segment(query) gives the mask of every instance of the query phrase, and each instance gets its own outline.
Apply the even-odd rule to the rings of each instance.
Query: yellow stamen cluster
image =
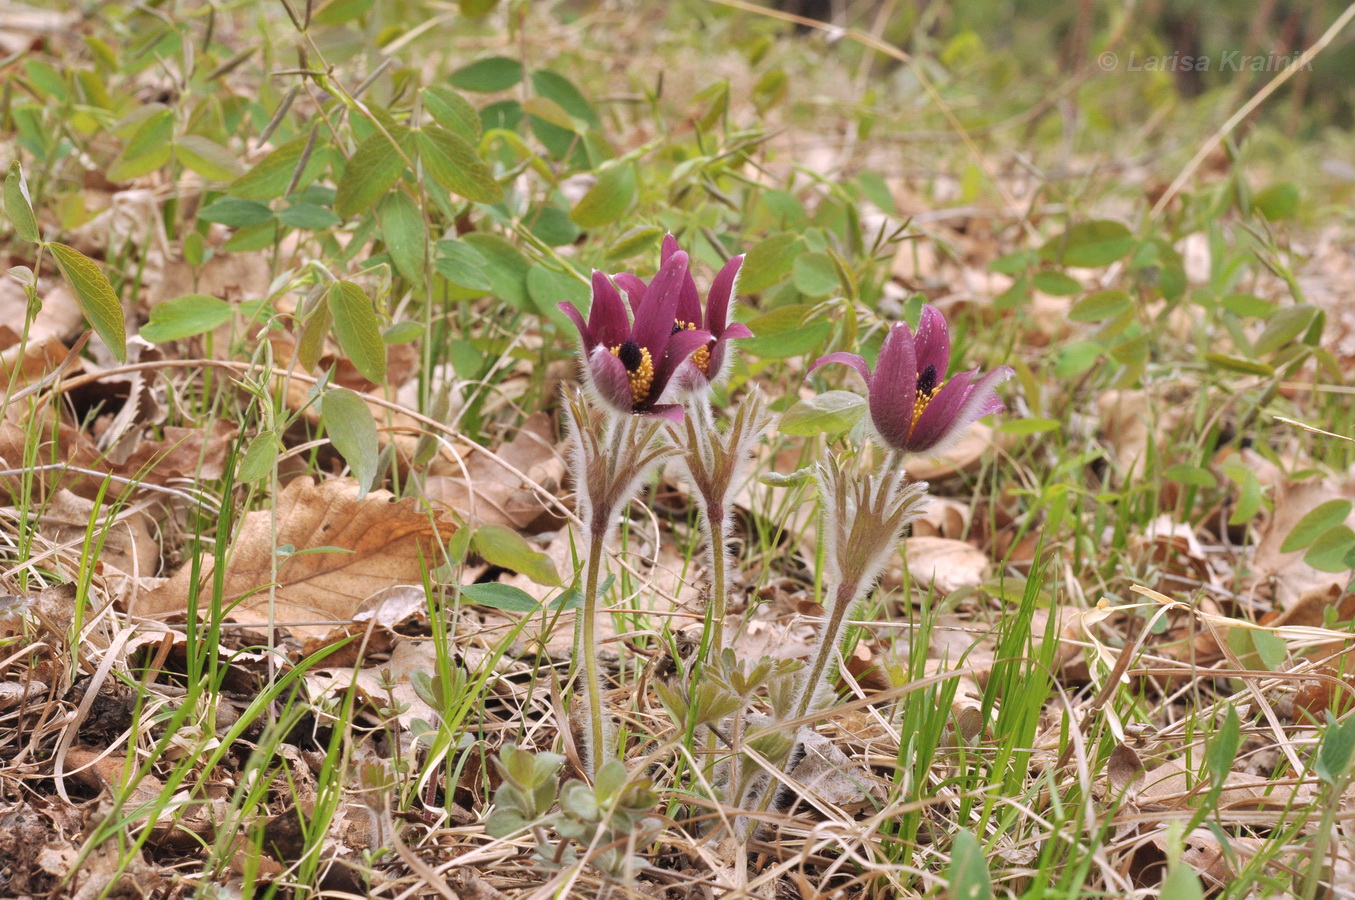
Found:
[[[651,352],[642,346],[639,350],[641,357],[639,364],[632,370],[628,370],[628,377],[633,403],[640,404],[648,397],[654,374],[654,370]],[[620,356],[621,346],[610,348],[610,352],[615,356]]]
[[[912,416],[912,419],[909,430],[910,436],[915,428],[920,418],[932,400],[936,397],[944,383],[944,382],[936,384],[930,391],[918,391]]]
[[[710,355],[710,350],[708,346],[701,346],[689,358],[703,375],[709,375]],[[674,333],[680,330],[694,330],[698,327],[696,323],[691,323],[676,319]]]

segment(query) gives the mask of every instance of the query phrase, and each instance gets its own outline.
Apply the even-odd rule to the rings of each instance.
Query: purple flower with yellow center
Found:
[[[675,329],[674,323],[688,264],[688,255],[680,251],[667,256],[658,273],[639,297],[631,297],[635,321],[630,319],[618,289],[604,273],[595,270],[592,277],[592,302],[587,323],[573,304],[561,302],[558,306],[574,323],[580,332],[588,376],[599,397],[619,412],[661,416],[679,422],[683,413],[680,405],[658,403],[678,367],[712,338],[708,331]]]
[[[679,297],[674,326],[675,331],[707,331],[711,337],[678,369],[677,382],[684,390],[697,391],[707,388],[723,374],[727,355],[726,344],[729,340],[753,337],[752,333],[743,323],[729,322],[729,310],[744,257],[740,254],[729,260],[715,277],[703,309],[699,293],[689,268],[685,272]],[[647,284],[631,273],[620,273],[615,276],[616,283],[627,293],[633,304],[647,293]],[[664,237],[660,260],[665,263],[680,252],[675,238],[670,234]]]
[[[945,318],[936,308],[924,305],[916,337],[905,322],[893,324],[884,340],[874,373],[860,355],[844,352],[833,353],[816,360],[810,371],[832,362],[853,366],[866,381],[871,420],[881,441],[894,450],[907,453],[938,452],[976,420],[1007,409],[995,393],[995,387],[1013,374],[1013,369],[1004,365],[980,377],[976,368],[946,379],[950,355],[949,331]]]

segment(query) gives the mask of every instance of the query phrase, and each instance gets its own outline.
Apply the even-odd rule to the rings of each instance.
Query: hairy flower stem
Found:
[[[597,654],[597,637],[599,590],[605,543],[613,530],[616,506],[601,497],[590,498],[585,523],[588,534],[589,548],[585,571],[582,618],[580,625],[580,653],[583,659],[588,718],[585,747],[586,770],[592,777],[611,754],[607,738],[607,719],[602,697],[602,676]],[[615,478],[615,467],[624,464],[626,452],[636,439],[636,416],[624,415],[609,418],[607,422],[609,455],[605,463],[611,470],[608,474]]]
[[[585,767],[590,776],[594,775],[600,766],[603,755],[607,753],[605,722],[605,712],[603,708],[601,674],[597,656],[597,623],[598,587],[607,527],[605,520],[597,523],[590,521],[589,548],[586,566],[581,629],[581,649],[584,663],[588,716],[585,750]]]
[[[794,719],[808,714],[814,698],[826,680],[829,663],[839,646],[842,627],[848,613],[859,601],[859,584],[847,582],[834,586],[828,619],[821,630],[812,665],[805,678],[793,714]]]

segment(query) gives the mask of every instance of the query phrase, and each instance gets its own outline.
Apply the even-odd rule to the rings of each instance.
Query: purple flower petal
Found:
[[[643,411],[644,415],[654,416],[666,419],[676,424],[683,422],[683,406],[675,404],[663,404],[651,407]]]
[[[912,428],[906,449],[915,452],[923,452],[945,440],[955,427],[956,416],[972,392],[971,382],[978,370],[971,370],[958,374],[943,385],[929,403]]]
[[[648,284],[637,276],[631,273],[625,272],[615,274],[612,279],[626,294],[628,302],[633,314],[637,312],[648,290]]]
[[[1014,369],[1007,366],[999,366],[976,382],[962,407],[955,416],[955,429],[961,429],[985,416],[1006,410],[1005,404],[995,395],[996,386],[1014,375]]]
[[[689,358],[694,352],[712,339],[709,332],[697,330],[684,330],[672,335],[665,352],[661,360],[655,360],[653,380],[651,386],[650,397],[656,400],[661,397],[666,386],[681,364]]]
[[[716,275],[708,295],[704,326],[718,338],[722,336],[727,326],[729,305],[736,292],[736,286],[744,259],[744,255],[736,255]]]
[[[670,233],[666,233],[662,241],[660,256],[660,263],[661,267],[674,253],[679,252],[680,247],[675,237]]]
[[[861,376],[869,389],[873,379],[870,369],[862,356],[847,352],[839,351],[823,356],[816,360],[809,370],[808,374],[812,374],[819,367],[830,364],[844,364],[853,367]]]
[[[657,365],[672,334],[683,279],[687,273],[688,259],[686,252],[676,251],[664,264],[651,282],[642,302],[636,310],[634,326],[631,333],[634,340],[642,347],[649,349]]]
[[[682,284],[676,314],[676,320],[684,326],[692,325],[698,328],[703,328],[707,327],[703,317],[699,291],[688,266]]]
[[[717,335],[717,340],[723,341],[734,339],[751,338],[754,336],[750,329],[742,323],[735,322],[727,325],[720,334]]]
[[[916,397],[918,372],[913,335],[905,323],[897,323],[892,326],[883,343],[869,392],[869,404],[872,420],[880,436],[891,446],[901,449],[905,448],[911,427]]]
[[[559,302],[556,307],[572,320],[579,332],[585,354],[591,351],[592,347],[596,345],[591,333],[580,312],[571,302]]]
[[[620,359],[603,346],[598,346],[589,356],[588,362],[589,374],[600,398],[619,411],[629,413],[634,407],[628,372]]]
[[[592,277],[592,304],[590,309],[588,333],[594,344],[602,344],[610,348],[624,342],[630,334],[630,322],[617,289],[603,272],[594,269]],[[585,349],[591,351],[591,346]]]
[[[948,369],[950,353],[950,341],[946,319],[935,307],[926,304],[922,310],[919,326],[915,339],[915,350],[917,362],[917,370],[920,375],[930,365],[935,366],[935,380],[938,384],[945,380]]]

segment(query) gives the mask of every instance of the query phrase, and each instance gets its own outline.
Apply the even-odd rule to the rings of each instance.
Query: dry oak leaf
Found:
[[[391,493],[377,489],[359,501],[357,482],[352,479],[331,479],[317,484],[311,478],[297,478],[276,497],[275,511],[263,510],[247,513],[234,540],[224,581],[223,606],[234,604],[229,617],[242,624],[267,624],[273,559],[277,547],[291,547],[291,552],[277,560],[277,586],[274,595],[274,622],[302,638],[324,636],[337,624],[349,622],[368,598],[397,584],[419,584],[424,570],[439,564],[438,542],[454,534],[456,525],[440,518],[432,519],[409,498],[395,503]],[[191,581],[191,565],[186,565],[165,583],[139,600],[130,613],[143,616],[166,616],[185,612]],[[211,596],[213,558],[204,555],[201,567],[202,597]],[[272,532],[276,513],[276,545]]]
[[[968,542],[946,538],[917,536],[904,539],[903,546],[908,569],[914,583],[925,589],[932,587],[939,594],[946,594],[968,587],[976,587],[984,583],[991,574],[993,566],[988,556]],[[902,565],[892,561],[882,580],[884,587],[893,587],[902,583]]]

